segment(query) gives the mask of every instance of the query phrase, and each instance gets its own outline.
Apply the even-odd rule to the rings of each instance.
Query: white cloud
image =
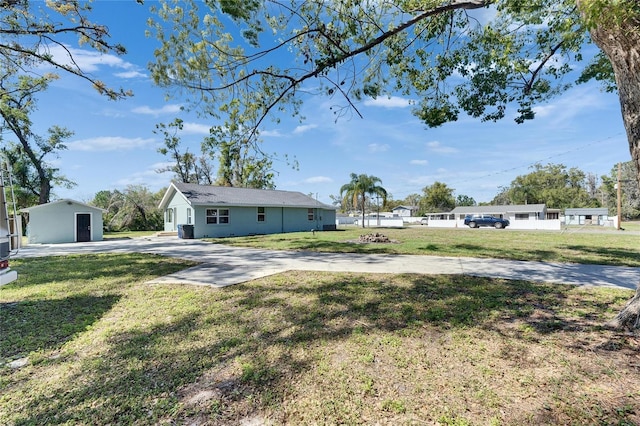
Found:
[[[384,152],[389,151],[390,147],[388,144],[380,144],[374,143],[368,145],[368,149],[370,153]]]
[[[568,92],[554,102],[544,105],[537,106],[533,108],[537,118],[548,118],[551,125],[560,125],[569,124],[572,119],[580,115],[585,111],[601,108],[606,106],[602,93],[592,88],[584,87],[579,87]]]
[[[138,71],[132,70],[133,71],[129,71],[118,73],[113,74],[118,77],[127,79],[138,78],[138,77],[142,78],[146,78],[147,76],[143,73]]]
[[[210,135],[210,126],[205,124],[196,123],[188,122],[184,122],[182,131],[187,134]]]
[[[430,150],[437,153],[446,154],[450,154],[460,152],[455,148],[442,145],[439,141],[431,141],[426,144],[429,150]]]
[[[112,137],[95,137],[97,138],[92,138],[74,141],[67,144],[68,150],[83,151],[106,151],[127,150],[131,150],[145,147],[154,143],[153,139],[134,138]]]
[[[381,97],[374,99],[369,99],[364,102],[365,106],[379,107],[390,108],[404,108],[408,107],[412,104],[411,100],[395,96],[389,97]]]
[[[323,176],[315,176],[306,179],[302,182],[310,184],[319,183],[332,183],[333,179],[329,177]]]
[[[422,160],[414,159],[416,160],[411,160],[410,163],[411,165],[415,165],[424,166],[428,164],[428,161],[426,160]]]
[[[279,130],[275,129],[277,130],[268,130],[260,131],[260,136],[271,137],[281,137],[282,135],[279,131]]]
[[[162,169],[168,166],[173,166],[175,163],[167,162],[161,162],[159,163],[155,163],[151,165],[146,169],[139,172],[136,172],[124,178],[118,180],[114,183],[119,187],[125,187],[129,185],[143,185],[154,191],[167,186],[173,176],[172,172],[167,171],[158,174],[158,170]]]
[[[145,115],[151,115],[155,117],[162,115],[170,114],[174,114],[181,111],[183,107],[179,104],[169,104],[159,108],[154,109],[148,106],[143,106],[132,109],[132,112],[135,113]]]
[[[318,126],[314,124],[310,124],[308,125],[302,125],[298,126],[294,129],[293,134],[301,134],[318,127]]]
[[[537,106],[533,108],[534,113],[536,118],[541,118],[545,117],[550,116],[557,110],[556,105],[546,105],[542,106]]]
[[[131,63],[125,61],[121,58],[112,54],[105,54],[88,50],[74,48],[68,45],[61,46],[57,45],[48,48],[48,53],[52,55],[55,61],[61,64],[79,68],[84,72],[97,72],[100,66],[106,66],[114,68],[123,69],[132,72],[139,67]]]

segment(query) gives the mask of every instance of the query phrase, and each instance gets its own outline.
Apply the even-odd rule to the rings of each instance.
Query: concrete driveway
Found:
[[[488,277],[589,286],[609,286],[635,290],[640,280],[640,268],[520,261],[432,256],[297,252],[293,251],[278,251],[232,247],[195,240],[181,239],[174,237],[146,237],[141,238],[83,243],[33,245],[22,248],[16,257],[35,257],[84,253],[100,253],[107,252],[118,253],[133,252],[150,253],[191,260],[201,264],[173,274],[155,279],[150,283],[175,283],[221,287],[240,283],[290,270],[375,273],[460,274],[483,277]]]

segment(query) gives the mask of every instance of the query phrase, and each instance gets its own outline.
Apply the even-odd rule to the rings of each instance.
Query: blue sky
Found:
[[[471,196],[478,202],[490,201],[502,186],[508,186],[516,176],[528,173],[533,163],[559,163],[601,176],[608,173],[616,163],[631,160],[616,95],[602,92],[597,84],[579,85],[549,103],[536,107],[537,119],[519,125],[509,116],[498,123],[486,123],[467,117],[435,129],[429,129],[411,114],[409,99],[398,98],[363,101],[357,107],[364,117],[344,117],[337,122],[329,107],[336,102],[324,97],[312,97],[304,103],[305,123],[283,116],[280,125],[267,121],[262,129],[263,151],[296,158],[300,167],[295,171],[283,161],[275,161],[277,189],[312,193],[321,201],[330,203],[329,195],[338,195],[340,187],[349,181],[350,172],[379,176],[384,188],[396,199],[402,199],[437,181],[443,182],[460,194]],[[53,198],[69,198],[87,202],[100,190],[122,189],[131,184],[144,185],[155,191],[167,186],[172,178],[170,173],[159,174],[156,170],[166,165],[167,158],[156,152],[162,144],[161,136],[152,133],[157,123],[167,123],[179,116],[185,123],[181,144],[198,154],[200,143],[213,123],[181,111],[184,99],[165,99],[165,91],[153,86],[147,68],[157,44],[155,39],[145,37],[149,0],[141,7],[132,0],[118,1],[99,0],[95,5],[94,21],[107,25],[114,41],[124,44],[129,52],[124,56],[99,55],[72,45],[76,59],[83,68],[110,85],[134,90],[135,96],[124,101],[109,101],[95,92],[86,82],[71,76],[64,76],[52,84],[49,91],[40,98],[38,111],[33,116],[36,131],[42,135],[54,124],[76,132],[54,164],[70,179],[78,184],[72,189],[55,188]]]

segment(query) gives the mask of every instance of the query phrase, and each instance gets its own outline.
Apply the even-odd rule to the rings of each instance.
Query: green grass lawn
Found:
[[[132,238],[145,237],[153,235],[159,231],[120,231],[116,232],[110,231],[105,231],[103,234],[103,239],[128,239]]]
[[[337,231],[307,232],[214,239],[209,241],[228,245],[287,250],[299,250],[362,253],[408,254],[492,258],[570,263],[588,263],[640,267],[640,235],[621,232],[586,232],[569,229],[565,231],[550,232],[484,229],[449,229],[422,227],[396,228],[361,228],[351,227]],[[358,244],[353,242],[361,235],[376,232],[381,233],[396,242],[392,244]]]
[[[262,424],[287,425],[315,424],[558,425],[640,425],[640,377],[638,367],[640,339],[636,336],[602,328],[632,294],[625,290],[534,284],[529,282],[459,276],[388,275],[300,272],[286,273],[219,290],[203,287],[144,284],[150,279],[190,266],[184,261],[143,254],[106,254],[15,260],[12,265],[20,272],[19,280],[0,289],[0,425],[124,425],[189,424],[214,425]]]

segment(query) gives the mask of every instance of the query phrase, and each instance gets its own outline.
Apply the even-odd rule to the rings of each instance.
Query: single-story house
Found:
[[[462,206],[454,208],[450,213],[455,215],[457,219],[464,220],[466,215],[475,214],[488,214],[510,220],[512,222],[518,220],[544,220],[546,217],[546,204],[527,204],[525,205],[502,205],[468,206]]]
[[[472,206],[460,206],[455,208],[449,212],[428,214],[424,216],[428,218],[428,225],[432,227],[464,227],[464,216],[478,214],[491,215],[510,220],[510,228],[515,229],[542,229],[557,230],[561,229],[561,224],[557,210],[549,211],[544,204],[529,204],[527,205],[494,205]]]
[[[164,230],[168,232],[177,231],[180,225],[192,225],[193,238],[240,236],[318,230],[336,230],[336,207],[321,203],[311,197],[299,192],[205,185],[172,182],[168,188],[158,207],[164,212]]]
[[[611,225],[611,221],[609,218],[609,213],[607,208],[567,208],[565,211],[565,225]]]
[[[28,244],[41,243],[57,243],[80,242],[99,241],[103,239],[103,215],[106,210],[69,199],[64,199],[56,201],[21,209],[21,213],[28,213],[27,236]]]
[[[418,207],[416,206],[405,206],[401,205],[396,207],[392,209],[392,212],[394,216],[406,217],[413,217],[416,212],[418,211]]]

